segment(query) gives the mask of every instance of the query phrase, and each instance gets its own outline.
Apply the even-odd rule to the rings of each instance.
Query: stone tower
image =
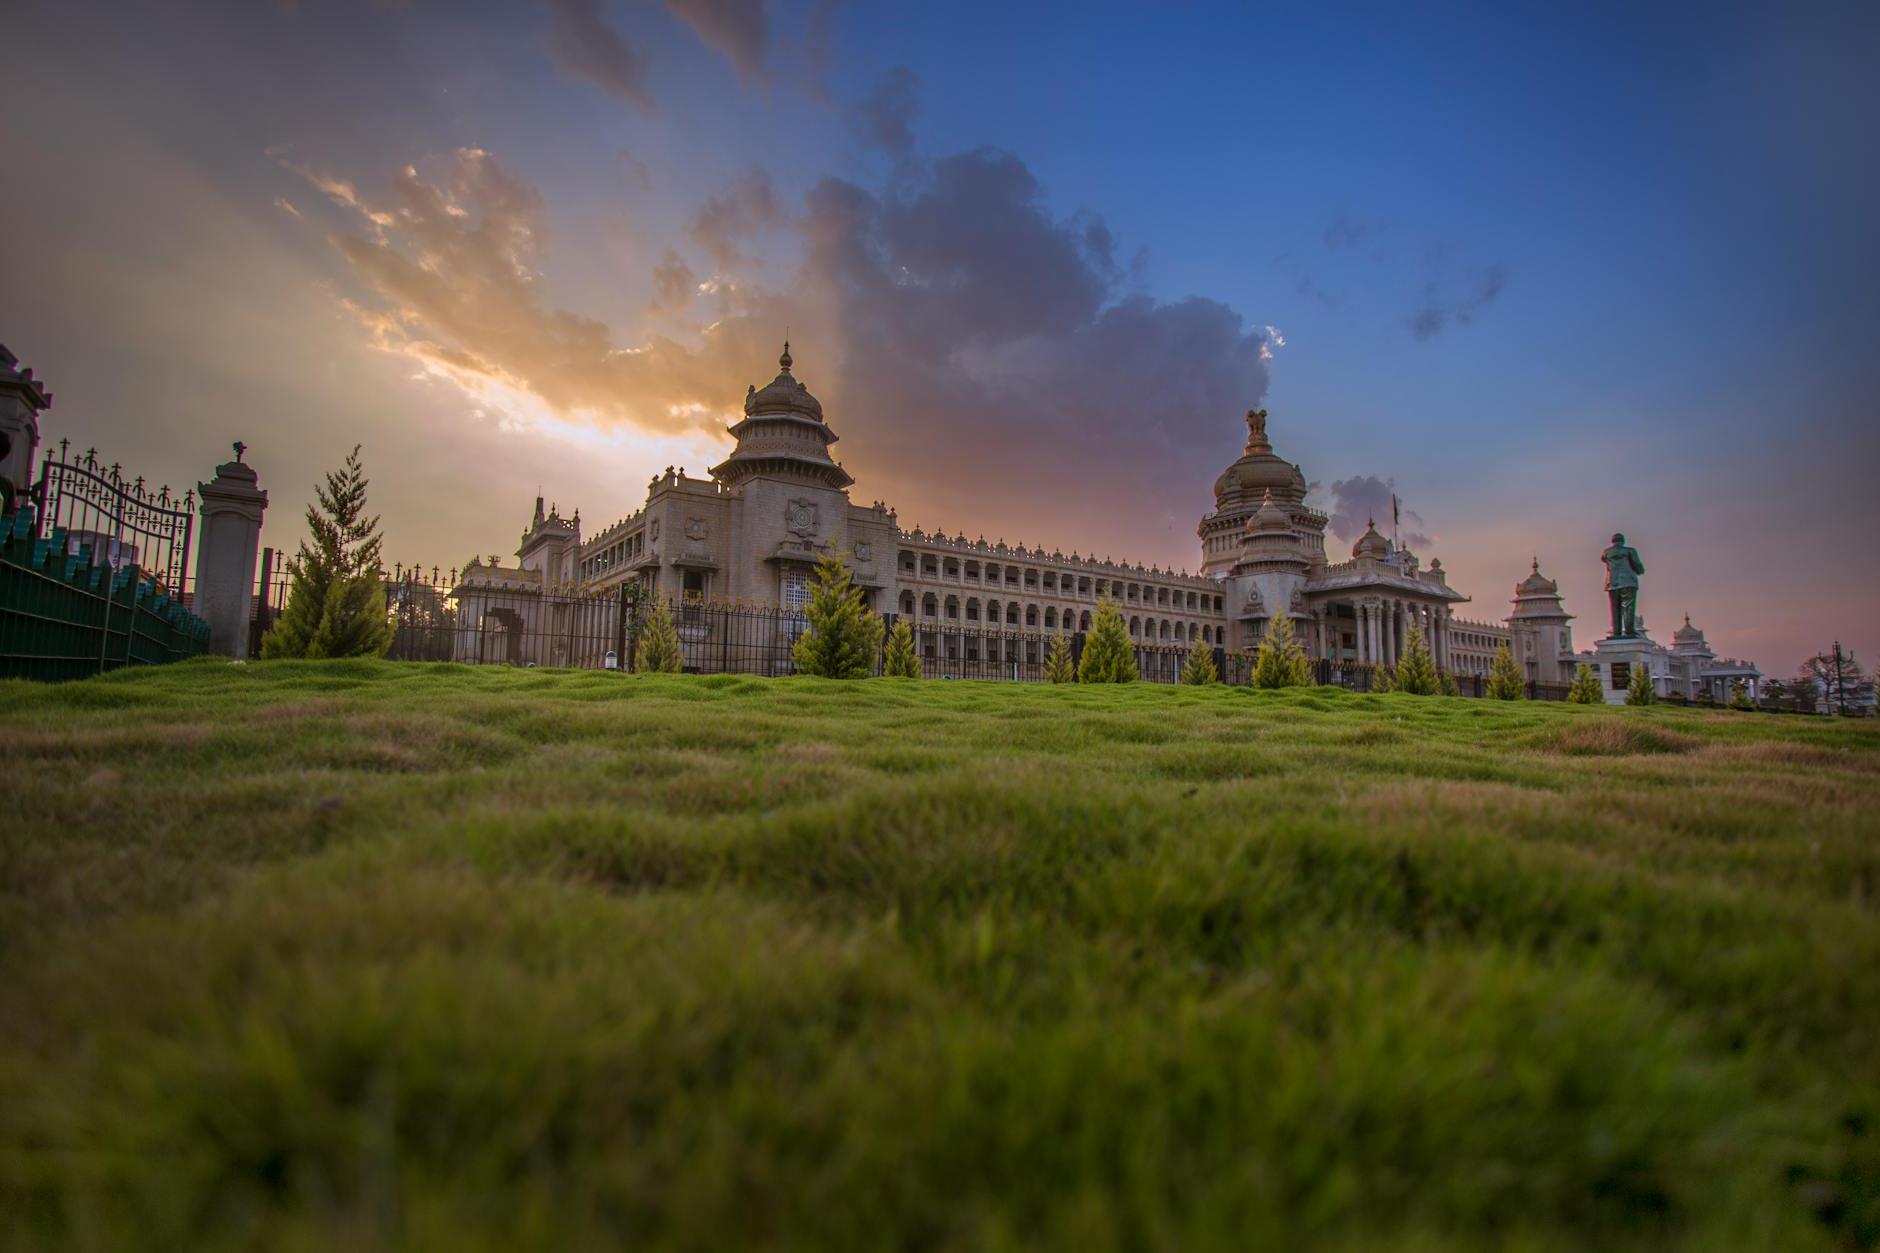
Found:
[[[1549,579],[1539,571],[1537,556],[1531,564],[1531,574],[1515,587],[1513,610],[1508,619],[1513,653],[1530,679],[1545,683],[1565,683],[1572,679],[1570,658],[1573,651],[1569,624],[1573,616],[1565,611],[1556,581]]]

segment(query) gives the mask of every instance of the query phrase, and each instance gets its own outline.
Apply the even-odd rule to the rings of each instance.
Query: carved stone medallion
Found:
[[[797,499],[789,502],[785,514],[785,525],[790,532],[800,537],[807,538],[816,534],[819,522],[819,509],[815,502],[807,499]]]

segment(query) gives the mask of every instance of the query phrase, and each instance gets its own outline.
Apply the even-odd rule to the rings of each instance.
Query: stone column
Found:
[[[52,397],[34,377],[32,369],[18,370],[16,357],[0,344],[0,477],[9,487],[0,489],[0,495],[13,502],[21,498],[33,486],[36,449],[39,441],[37,414],[50,407]]]
[[[218,466],[215,480],[197,485],[201,503],[195,576],[194,613],[210,625],[212,652],[239,659],[247,656],[260,531],[267,502],[267,491],[258,488],[257,473],[241,461],[246,446],[235,443],[236,460]]]

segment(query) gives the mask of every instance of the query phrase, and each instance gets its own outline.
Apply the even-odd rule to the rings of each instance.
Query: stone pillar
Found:
[[[39,441],[37,414],[50,407],[52,397],[34,377],[32,369],[18,370],[16,357],[0,344],[0,478],[7,485],[0,488],[0,496],[13,503],[33,486],[36,449]]]
[[[258,488],[257,473],[241,461],[246,446],[235,443],[236,460],[218,466],[215,480],[197,485],[201,502],[195,577],[194,613],[210,625],[212,652],[238,658],[247,657],[260,531],[267,502],[267,491]]]

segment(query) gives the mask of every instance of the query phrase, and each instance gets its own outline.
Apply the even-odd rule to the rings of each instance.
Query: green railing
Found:
[[[209,627],[133,564],[112,565],[95,560],[89,538],[75,545],[62,527],[37,536],[33,506],[25,503],[17,512],[0,514],[0,676],[55,681],[83,678],[127,665],[159,664],[204,654],[209,650]]]

